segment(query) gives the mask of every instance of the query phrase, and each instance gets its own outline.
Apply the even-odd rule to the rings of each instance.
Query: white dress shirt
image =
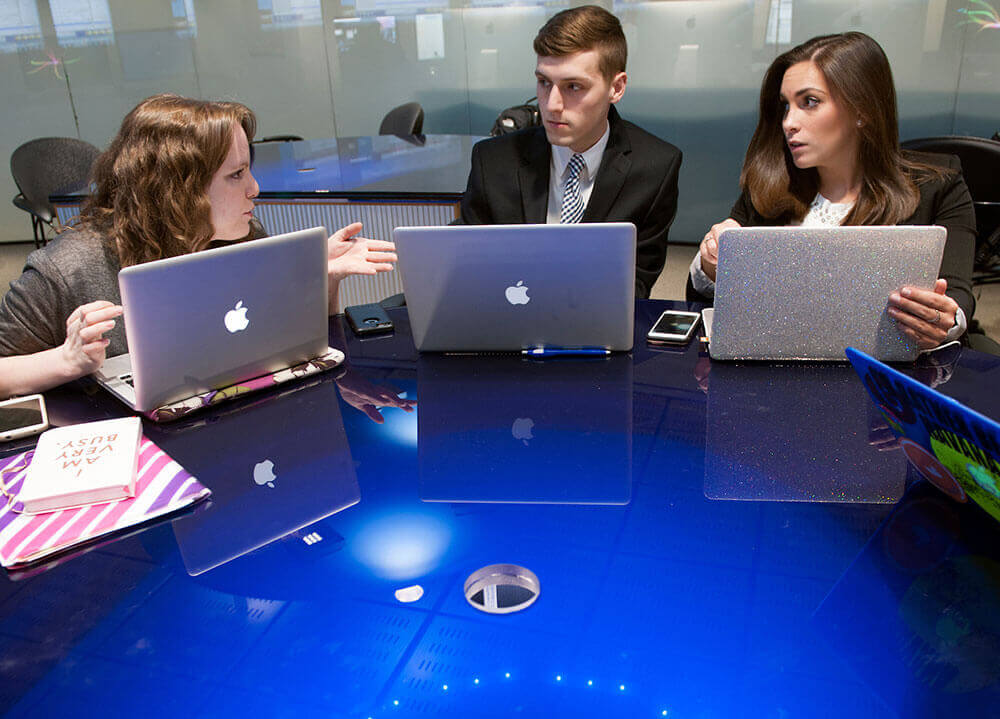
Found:
[[[575,153],[570,147],[551,145],[550,184],[546,220],[546,224],[559,224],[568,164]],[[585,166],[581,171],[578,178],[580,193],[585,208],[588,203],[593,190],[594,182],[609,138],[610,126],[607,122],[604,132],[599,140],[590,148],[582,153]]]

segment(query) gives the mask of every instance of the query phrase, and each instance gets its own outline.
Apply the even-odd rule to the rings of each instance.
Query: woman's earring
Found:
[[[863,124],[862,120],[858,119],[856,125],[857,123],[857,127],[860,128],[864,125]]]

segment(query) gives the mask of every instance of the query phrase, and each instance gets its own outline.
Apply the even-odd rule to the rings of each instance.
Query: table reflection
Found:
[[[854,503],[893,503],[903,495],[906,459],[897,451],[878,451],[872,444],[881,422],[856,374],[849,366],[745,364],[712,363],[708,391],[704,496],[721,500],[796,501]]]
[[[822,501],[722,501],[706,497],[706,410],[734,412],[717,393],[744,395],[736,409],[755,421],[756,433],[731,420],[732,443],[787,440],[773,425],[775,414],[797,413],[812,431],[795,434],[811,451],[785,448],[803,464],[800,473],[826,485],[841,473],[865,479],[856,455],[903,462],[858,406],[829,366],[803,368],[803,376],[772,366],[772,380],[717,363],[697,379],[698,346],[666,351],[637,344],[632,354],[603,361],[523,361],[518,357],[416,357],[405,309],[391,310],[397,333],[367,342],[341,333],[341,320],[332,320],[331,344],[349,351],[349,369],[233,401],[177,424],[145,427],[158,443],[217,494],[214,507],[100,547],[18,582],[0,580],[0,650],[5,658],[0,711],[73,715],[92,705],[113,716],[153,702],[160,714],[355,716],[418,715],[432,706],[443,715],[524,716],[873,717],[988,716],[997,703],[998,526],[972,504],[961,506],[922,482],[912,486],[899,505]],[[534,571],[542,586],[537,602],[518,614],[491,618],[468,605],[462,583],[476,569],[504,561]],[[906,369],[988,415],[998,416],[1000,362],[984,355],[964,352],[952,368]],[[108,395],[76,387],[47,393],[57,423],[119,416],[125,409]],[[777,480],[805,481],[776,466],[747,464],[768,489],[788,489]],[[667,303],[639,302],[635,336],[642,337]],[[252,469],[266,458],[274,462],[275,488],[254,482]],[[273,502],[289,475],[306,497]],[[269,543],[192,577],[195,570],[270,539]],[[824,477],[816,446],[839,453]],[[206,523],[213,514],[219,527],[185,535],[184,523]],[[416,588],[420,598],[405,603],[396,592]],[[191,539],[213,544],[194,557]],[[516,419],[531,418],[530,438]]]
[[[216,421],[202,425],[163,431],[149,428],[146,433],[185,467],[190,467],[202,483],[210,487],[213,493],[206,508],[173,522],[173,530],[185,566],[189,575],[197,576],[313,524],[360,502],[360,492],[333,382],[320,382],[278,400],[261,403],[237,413],[215,416]],[[295,541],[307,545],[332,538],[314,529]]]
[[[1000,527],[977,505],[954,503],[926,482],[917,483],[907,494],[816,611],[812,624],[854,670],[899,716],[993,716],[1000,698],[1000,617],[995,610],[1000,594]]]
[[[426,354],[418,361],[418,438],[421,500],[428,502],[544,504],[629,504],[632,478],[632,358],[626,355],[598,358],[569,358],[539,361],[514,356],[468,357]]]

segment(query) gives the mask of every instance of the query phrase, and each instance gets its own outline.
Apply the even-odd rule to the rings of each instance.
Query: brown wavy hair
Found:
[[[765,74],[760,93],[759,119],[745,158],[740,180],[742,189],[748,192],[754,207],[764,217],[775,219],[781,224],[802,220],[819,189],[819,176],[815,168],[797,169],[788,149],[782,125],[786,104],[780,99],[780,89],[786,70],[795,64],[811,61],[820,69],[835,99],[862,121],[859,131],[859,161],[862,172],[862,185],[857,199],[842,225],[896,225],[913,214],[919,201],[917,185],[931,178],[946,174],[947,170],[915,161],[904,155],[899,146],[896,92],[888,59],[879,44],[872,38],[860,32],[847,33],[815,37],[777,57]]]
[[[589,50],[597,50],[599,57],[599,71],[609,83],[620,72],[625,72],[627,57],[627,43],[620,23],[617,17],[600,7],[593,5],[587,5],[559,12],[547,21],[539,31],[533,42],[533,48],[536,54],[543,57],[561,57]]]
[[[143,100],[125,117],[117,134],[106,151],[95,162],[92,175],[96,187],[81,210],[81,225],[98,231],[115,244],[122,267],[206,249],[214,236],[207,190],[214,174],[221,166],[231,146],[234,129],[240,125],[252,141],[257,122],[252,111],[241,103],[195,100],[171,94],[159,94]]]

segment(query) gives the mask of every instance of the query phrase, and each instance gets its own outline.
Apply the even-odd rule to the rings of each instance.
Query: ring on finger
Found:
[[[940,320],[941,316],[940,310],[935,310],[935,317],[931,320],[928,322],[933,325],[937,325]]]

